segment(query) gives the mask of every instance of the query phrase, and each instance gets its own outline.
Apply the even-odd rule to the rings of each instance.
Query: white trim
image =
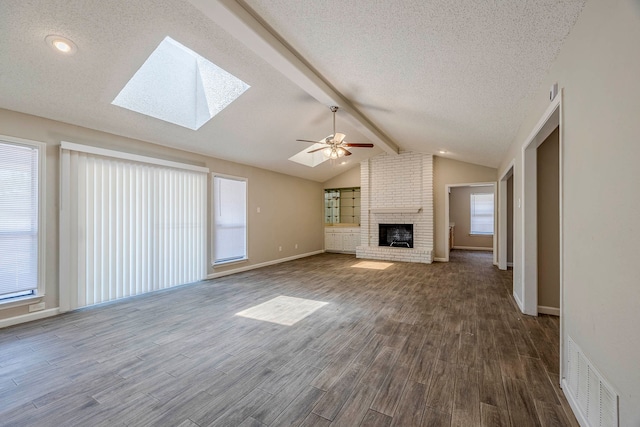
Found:
[[[450,216],[449,197],[451,188],[456,187],[466,187],[489,186],[493,186],[494,202],[494,236],[496,232],[495,209],[496,198],[495,196],[497,189],[496,182],[479,182],[475,183],[445,184],[444,192],[445,208],[445,220],[443,224],[444,230],[443,236],[447,236],[445,240],[447,242],[445,245],[445,253],[444,262],[449,262],[449,228],[450,224],[449,217]],[[496,251],[494,250],[494,264],[496,261],[495,259],[496,255]],[[494,248],[496,239],[494,237]]]
[[[61,149],[76,151],[91,154],[115,158],[139,162],[163,166],[180,169],[188,170],[205,173],[209,173],[209,168],[203,167],[156,158],[128,153],[114,150],[63,141],[61,141]]]
[[[213,269],[223,266],[237,263],[241,263],[249,261],[249,208],[249,178],[221,173],[211,172],[211,185],[209,197],[210,195],[210,217],[212,229],[212,234],[210,237],[210,264]],[[236,259],[224,262],[216,262],[215,257],[215,237],[213,234],[215,232],[214,209],[215,200],[214,189],[215,185],[214,184],[215,177],[225,178],[225,179],[241,181],[245,182],[245,256],[241,259]]]
[[[482,251],[492,251],[493,253],[493,247],[482,247],[462,246],[453,246],[452,250],[453,249],[462,250]]]
[[[539,306],[537,307],[539,315],[540,314],[546,314],[556,316],[560,316],[560,309],[555,307],[543,306]]]
[[[589,423],[580,409],[578,403],[572,393],[570,393],[568,384],[565,378],[561,378],[561,388],[580,426],[589,426]]]
[[[281,263],[301,258],[303,258],[319,254],[324,253],[323,249],[311,252],[306,253],[264,262],[224,271],[216,273],[212,273],[207,276],[207,279],[213,279],[233,274],[251,270]]]
[[[562,92],[551,103],[523,145],[521,151],[523,168],[522,172],[521,189],[522,198],[521,221],[523,225],[522,236],[522,263],[523,267],[521,271],[522,295],[524,306],[524,314],[537,316],[537,187],[536,177],[537,173],[537,147],[543,143],[556,127],[560,126],[560,116]],[[560,174],[560,183],[563,178]]]
[[[506,265],[507,263],[507,267],[509,267],[513,268],[514,264],[513,266],[513,262],[507,262]]]
[[[518,296],[516,292],[512,292],[513,297],[519,309],[523,312],[523,304],[519,297]]]
[[[21,297],[7,299],[3,300],[0,300],[0,310],[16,307],[28,305],[41,302],[44,299],[44,295],[29,295]]]
[[[4,135],[0,135],[0,141],[3,141],[19,145],[24,145],[38,148],[38,284],[36,294],[28,298],[43,298],[46,290],[46,277],[45,273],[46,263],[46,221],[47,217],[46,212],[46,186],[48,182],[46,175],[46,148],[47,144],[43,142],[15,137]],[[13,307],[22,304],[14,304],[8,303],[1,308]]]
[[[380,214],[387,214],[391,213],[406,214],[415,214],[419,213],[422,209],[422,207],[419,207],[391,207],[371,208],[369,213]]]
[[[51,308],[53,309],[44,310],[0,320],[0,329],[3,328],[19,324],[33,321],[54,316],[60,314],[59,308]]]
[[[432,260],[435,262],[448,262],[448,260],[446,258],[442,257],[436,257]]]

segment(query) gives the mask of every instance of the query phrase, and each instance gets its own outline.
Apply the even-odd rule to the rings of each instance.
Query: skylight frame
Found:
[[[113,100],[111,104],[139,113],[196,131],[241,96],[251,86],[202,56],[171,38],[167,35]]]

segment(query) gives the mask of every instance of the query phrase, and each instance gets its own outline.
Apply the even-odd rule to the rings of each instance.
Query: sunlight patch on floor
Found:
[[[370,261],[362,261],[358,263],[351,266],[357,268],[361,268],[379,270],[383,270],[393,265],[393,263],[380,262]]]
[[[320,308],[329,303],[318,301],[286,296],[279,296],[268,301],[235,314],[238,316],[259,320],[266,321],[282,325],[290,326],[305,318]]]

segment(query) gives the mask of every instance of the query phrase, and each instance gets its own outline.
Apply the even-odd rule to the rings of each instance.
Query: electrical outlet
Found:
[[[45,302],[39,302],[41,303],[33,304],[29,305],[29,312],[33,312],[40,311],[45,309]]]
[[[258,214],[261,213],[261,208],[259,207],[257,207],[257,212]]]
[[[296,249],[298,249],[298,244],[296,243],[294,247]]]
[[[279,251],[282,251],[282,246],[279,246]]]

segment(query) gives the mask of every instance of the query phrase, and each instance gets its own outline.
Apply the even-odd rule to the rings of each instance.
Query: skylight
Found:
[[[194,130],[198,129],[246,91],[250,86],[234,76],[173,39],[166,37],[133,76],[114,100],[112,104],[149,116]]]
[[[289,158],[288,160],[299,163],[306,166],[314,167],[320,164],[329,159],[329,158],[324,155],[322,150],[318,151],[314,153],[307,153],[310,151],[321,148],[325,148],[328,146],[326,144],[316,143],[310,147],[306,148],[300,152]]]

